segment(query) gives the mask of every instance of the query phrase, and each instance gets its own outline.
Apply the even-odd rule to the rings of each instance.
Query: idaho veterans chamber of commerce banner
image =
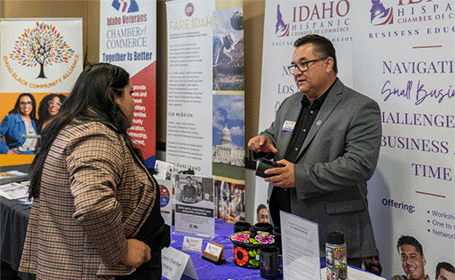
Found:
[[[132,0],[128,1],[118,0],[100,0],[100,62],[105,62],[117,65],[125,69],[129,73],[134,92],[133,96],[136,103],[133,121],[133,125],[128,132],[134,142],[142,151],[146,166],[152,169],[155,165],[156,139],[156,16],[156,0]]]
[[[2,122],[0,132],[0,158],[1,166],[30,164],[33,159],[39,137],[38,131],[42,128],[41,123],[45,123],[49,118],[50,112],[58,112],[62,100],[71,90],[82,69],[82,19],[31,19],[0,19],[0,97],[1,103],[0,118]],[[31,125],[29,130],[25,131],[25,121],[31,118]]]
[[[245,199],[244,140],[244,66],[243,1],[215,1],[197,0],[195,1],[175,1],[167,2],[168,50],[168,104],[166,161],[175,165],[177,171],[192,169],[198,175],[215,176],[216,216],[232,223],[245,219],[244,203]]]
[[[264,30],[260,110],[259,133],[269,127],[275,119],[275,115],[282,101],[286,98],[298,91],[293,75],[287,67],[291,65],[292,57],[295,48],[293,44],[299,38],[309,34],[318,34],[326,37],[332,41],[336,49],[338,65],[338,75],[342,82],[348,86],[352,87],[352,46],[353,36],[351,31],[353,18],[352,3],[345,1],[333,1],[325,3],[319,0],[305,1],[292,1],[266,0]],[[268,185],[263,178],[256,177],[255,210],[256,214],[267,206]],[[257,221],[263,222],[260,217],[256,217]]]
[[[446,261],[455,266],[455,164],[454,160],[455,148],[455,102],[455,47],[455,2],[451,0],[426,1],[416,0],[355,1],[356,5],[352,5],[356,14],[354,53],[354,88],[374,98],[381,106],[383,129],[381,153],[376,172],[369,183],[369,194],[370,212],[383,267],[383,276],[405,275],[402,265],[406,266],[396,248],[398,239],[403,235],[414,237],[422,246],[426,263],[420,264],[431,279],[436,279],[435,271],[438,264]]]

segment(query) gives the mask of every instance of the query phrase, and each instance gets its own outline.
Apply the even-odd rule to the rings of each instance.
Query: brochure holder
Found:
[[[213,263],[217,265],[225,263],[224,254],[224,247],[221,245],[211,241],[207,244],[206,250],[203,252],[202,259],[206,260]]]

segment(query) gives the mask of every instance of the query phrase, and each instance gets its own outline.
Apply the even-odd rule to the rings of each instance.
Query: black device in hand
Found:
[[[271,168],[283,167],[285,166],[274,161],[268,159],[262,158],[259,163],[255,174],[257,176],[263,177],[264,178],[274,176],[273,174],[265,174],[264,171]]]

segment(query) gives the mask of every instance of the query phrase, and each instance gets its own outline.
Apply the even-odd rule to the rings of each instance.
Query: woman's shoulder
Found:
[[[22,117],[21,117],[20,113],[13,113],[15,114],[10,114],[6,116],[5,115],[4,121],[22,121]]]
[[[112,128],[105,124],[97,121],[87,121],[89,122],[83,121],[76,121],[78,120],[71,122],[67,127],[67,129],[84,132],[88,132],[99,133],[101,132],[109,134],[117,134],[114,128],[112,126]]]
[[[75,122],[73,121],[62,130],[57,138],[58,143],[63,146],[69,151],[73,152],[76,147],[83,149],[97,150],[98,152],[103,151],[118,155],[123,154],[126,145],[122,137],[106,125],[99,122],[89,121],[91,122]]]
[[[86,122],[74,121],[66,126],[63,130],[63,134],[68,137],[73,138],[83,138],[93,136],[104,136],[109,138],[113,140],[117,140],[118,142],[119,137],[118,133],[114,129],[109,127],[105,124],[98,122],[94,121]]]

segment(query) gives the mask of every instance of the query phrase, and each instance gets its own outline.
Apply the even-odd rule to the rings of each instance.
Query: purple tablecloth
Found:
[[[202,253],[183,251],[191,257],[194,266],[199,279],[202,280],[226,280],[231,279],[235,280],[242,279],[261,279],[259,269],[249,269],[240,267],[234,264],[233,244],[230,240],[230,236],[233,232],[233,225],[225,222],[219,219],[215,219],[215,237],[212,241],[224,246],[224,254],[226,261],[226,263],[220,265],[216,265],[206,260],[202,259]],[[175,242],[170,245],[175,249],[182,250],[182,244],[184,236],[173,234],[172,238]],[[322,268],[326,266],[325,257],[320,260],[320,267]],[[203,240],[202,250],[206,250],[205,249],[209,240]],[[187,280],[193,279],[185,276],[180,279]],[[358,268],[350,266],[355,269],[362,270]],[[168,278],[162,277],[163,280]]]
[[[215,219],[215,232],[216,236],[211,241],[224,246],[224,258],[226,259],[226,263],[220,265],[216,265],[206,260],[202,259],[202,253],[198,253],[182,251],[190,256],[197,274],[200,280],[209,280],[211,279],[216,280],[239,279],[261,279],[259,269],[253,269],[243,268],[234,264],[234,244],[231,242],[230,237],[234,232],[234,226],[219,219]],[[170,246],[181,251],[182,249],[183,236],[173,234],[172,237],[175,242]],[[202,250],[204,250],[210,240],[203,240],[202,245]],[[168,279],[164,277],[161,279]]]
[[[216,265],[206,260],[202,259],[202,253],[197,253],[184,251],[184,253],[190,255],[197,274],[200,280],[209,280],[211,279],[216,280],[239,279],[261,279],[259,269],[250,269],[237,266],[234,262],[234,257],[233,252],[234,248],[233,244],[230,240],[230,235],[234,232],[233,225],[225,222],[219,219],[215,219],[215,237],[212,241],[224,246],[224,254],[226,261],[226,263],[220,265]],[[182,249],[183,236],[173,235],[172,239],[176,241],[170,246],[181,251]],[[202,250],[206,250],[205,249],[209,240],[203,240]]]

